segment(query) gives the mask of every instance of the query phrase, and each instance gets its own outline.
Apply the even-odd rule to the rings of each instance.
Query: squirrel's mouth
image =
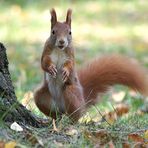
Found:
[[[59,45],[58,48],[63,49],[64,47],[64,45]]]

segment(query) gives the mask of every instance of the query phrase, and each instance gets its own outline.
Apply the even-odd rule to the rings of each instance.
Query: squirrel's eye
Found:
[[[54,29],[52,32],[53,36],[55,33]]]
[[[69,31],[69,35],[71,35],[71,31]]]

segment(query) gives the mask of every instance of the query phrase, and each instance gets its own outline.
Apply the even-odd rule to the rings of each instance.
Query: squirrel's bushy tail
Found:
[[[144,95],[148,95],[148,83],[145,70],[136,62],[133,60],[129,59],[129,58],[118,55],[111,55],[109,56],[105,56],[97,59],[91,62],[90,64],[83,68],[78,71],[78,75],[80,80],[81,85],[83,86],[84,92],[84,96],[86,100],[86,102],[92,100],[92,104],[95,100],[96,102],[97,94],[100,93],[104,93],[109,87],[114,85],[117,84],[121,84],[130,87],[136,91],[137,91]]]

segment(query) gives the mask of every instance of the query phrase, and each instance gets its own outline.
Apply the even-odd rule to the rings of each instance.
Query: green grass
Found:
[[[60,146],[67,147],[73,147],[71,148],[78,147],[92,147],[98,144],[93,142],[93,140],[89,139],[86,135],[86,130],[88,133],[92,133],[96,132],[101,129],[105,129],[107,130],[109,134],[109,138],[113,141],[115,146],[118,147],[122,147],[122,143],[126,141],[128,135],[132,133],[136,133],[142,136],[143,136],[144,130],[148,128],[148,124],[147,123],[148,119],[148,115],[134,115],[132,114],[127,117],[123,117],[118,119],[113,125],[109,125],[105,122],[100,125],[101,124],[96,124],[92,123],[88,124],[79,124],[71,125],[69,120],[65,117],[59,122],[58,122],[57,126],[60,130],[60,132],[59,133],[51,131],[51,122],[49,126],[50,127],[37,129],[35,128],[31,128],[27,129],[28,133],[26,131],[20,132],[16,132],[9,129],[9,127],[1,123],[0,130],[1,128],[2,133],[0,134],[1,139],[7,141],[15,141],[19,147],[36,147],[40,145],[40,143],[43,143],[44,147],[56,147]],[[70,135],[67,131],[74,130],[77,132],[74,134]],[[7,133],[8,135],[7,137],[3,134]]]
[[[65,18],[67,8],[72,8],[73,12],[72,29],[74,45],[76,49],[76,62],[78,67],[82,66],[85,62],[103,54],[118,53],[130,56],[136,58],[144,66],[148,67],[148,11],[148,1],[132,0],[128,1],[122,0],[112,0],[86,1],[82,0],[78,1],[68,0],[62,0],[58,1],[52,0],[47,1],[33,0],[0,0],[0,41],[6,46],[9,60],[9,68],[12,76],[12,80],[15,87],[17,98],[21,102],[28,97],[24,96],[36,88],[43,78],[43,73],[40,67],[40,59],[44,43],[50,32],[50,16],[49,9],[53,7],[57,10],[59,20],[63,21]],[[62,129],[60,134],[47,132],[51,127],[44,129],[35,129],[33,135],[40,134],[40,137],[47,136],[48,140],[44,142],[47,147],[52,143],[52,147],[56,147],[56,143],[53,143],[53,139],[62,139],[62,143],[66,144],[69,147],[81,146],[82,147],[92,147],[93,143],[87,139],[79,132],[92,128],[95,130],[99,129],[99,126],[78,124],[74,126],[79,131],[77,136],[68,137],[64,132],[64,128],[66,124],[65,120],[61,122]],[[142,98],[139,94],[132,96],[129,91],[129,90],[123,87],[115,87],[113,90],[103,97],[103,101],[98,105],[101,112],[108,110],[113,110],[112,106],[116,105],[116,102],[110,103],[109,99],[112,99],[112,94],[116,92],[122,91],[126,92],[123,102],[128,104],[131,108],[131,111],[134,112],[138,109],[144,107],[146,103],[140,98]],[[147,123],[148,119],[147,115],[136,117],[132,117],[132,115],[127,118],[120,119],[110,127],[106,125],[102,128],[106,128],[112,132],[113,134],[114,128],[119,127],[124,131],[130,131],[132,121],[136,121],[132,128],[133,130],[137,130],[137,128],[144,128],[148,127]],[[23,146],[24,145],[31,147],[31,143],[24,139],[23,134],[12,132],[6,125],[4,128],[7,130],[11,138],[15,140]],[[43,116],[36,108],[33,108],[33,104],[31,101],[31,109],[36,115]],[[93,107],[91,110],[92,114],[98,114]],[[3,134],[2,138],[7,139]],[[121,133],[117,131],[117,136]],[[125,136],[121,135],[121,139]],[[63,142],[65,138],[67,142]]]

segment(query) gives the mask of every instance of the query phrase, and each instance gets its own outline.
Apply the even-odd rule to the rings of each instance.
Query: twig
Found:
[[[102,117],[108,124],[108,125],[112,126],[111,125],[102,114],[96,106],[95,104],[94,106],[95,108],[99,113]]]

